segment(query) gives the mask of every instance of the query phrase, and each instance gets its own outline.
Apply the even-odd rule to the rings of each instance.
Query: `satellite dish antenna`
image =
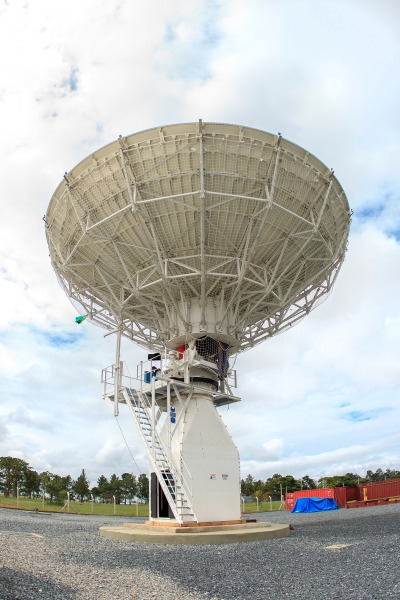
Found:
[[[203,122],[171,125],[122,137],[89,156],[66,174],[52,197],[46,216],[46,234],[53,266],[64,291],[91,321],[117,334],[116,363],[103,371],[104,394],[114,405],[115,415],[121,402],[128,405],[149,455],[151,470],[151,520],[169,516],[179,523],[240,521],[240,489],[239,454],[215,407],[241,400],[235,395],[236,373],[229,365],[229,358],[281,332],[298,322],[323,300],[331,290],[345,256],[350,222],[350,211],[344,191],[332,171],[310,153],[278,135],[240,126]],[[152,352],[134,377],[130,377],[120,358],[121,335]]]

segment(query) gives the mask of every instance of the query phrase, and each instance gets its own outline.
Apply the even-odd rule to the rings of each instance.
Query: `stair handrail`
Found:
[[[129,406],[133,412],[134,417],[138,424],[143,439],[148,450],[149,457],[153,467],[159,476],[158,480],[165,494],[169,500],[175,517],[179,522],[183,522],[184,515],[180,513],[175,499],[173,498],[166,482],[162,475],[161,469],[151,451],[148,443],[141,429],[138,417],[133,410],[131,394],[126,390],[131,388],[127,388],[123,390],[129,401]],[[188,504],[187,508],[193,511],[193,507],[191,499],[192,494],[188,492],[188,484],[177,471],[166,451],[156,429],[154,429],[155,441],[161,450],[165,461],[174,480],[175,486],[181,488],[185,500]],[[149,413],[150,404],[147,394],[139,390],[135,390],[141,404],[145,411],[147,419],[151,424],[151,419]]]
[[[167,497],[169,496],[172,504],[177,504],[172,497],[163,477],[161,471],[152,455],[151,449],[141,429],[139,419],[134,413],[132,404],[131,389],[137,394],[141,404],[146,413],[146,417],[151,425],[151,413],[152,403],[150,398],[151,390],[143,390],[143,381],[137,377],[132,377],[125,362],[120,360],[120,383],[118,395],[122,394],[133,414],[138,426],[153,466],[159,475],[158,479]],[[163,443],[160,437],[157,425],[159,422],[159,416],[163,413],[157,405],[158,409],[154,425],[154,440],[161,450],[166,462],[175,482],[182,490],[189,508],[193,511],[193,506],[192,502],[193,494],[193,478],[182,456],[180,460],[182,466],[180,474],[172,461],[169,451],[167,452]],[[116,371],[115,364],[112,364],[102,370],[102,381],[104,385],[104,398],[109,398],[115,394],[114,380]],[[177,514],[173,511],[178,521],[182,521],[182,517],[176,508]],[[170,379],[163,376],[163,380]],[[183,471],[183,467],[186,472],[186,477]]]
[[[172,465],[173,469],[171,471],[175,477],[176,474],[178,479],[182,485],[186,493],[191,497],[192,495],[193,488],[192,484],[193,478],[182,456],[181,461],[185,468],[190,479],[190,486],[186,479],[182,473],[179,475],[173,462],[163,443],[158,431],[155,426],[155,437],[169,465]],[[148,395],[144,392],[137,390],[135,391],[145,398],[145,405],[147,417],[151,423],[151,418],[149,412],[151,408],[151,403]]]

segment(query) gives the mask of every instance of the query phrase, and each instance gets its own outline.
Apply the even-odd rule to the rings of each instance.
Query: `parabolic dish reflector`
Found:
[[[160,349],[167,344],[173,347],[190,335],[207,335],[227,340],[234,352],[244,350],[284,330],[302,318],[330,292],[345,255],[350,222],[350,211],[344,191],[332,171],[310,153],[280,136],[241,126],[200,122],[165,126],[123,137],[92,154],[68,173],[53,195],[46,216],[46,232],[52,263],[62,286],[73,301],[79,303],[97,323],[110,330],[121,327],[123,334],[146,348]]]

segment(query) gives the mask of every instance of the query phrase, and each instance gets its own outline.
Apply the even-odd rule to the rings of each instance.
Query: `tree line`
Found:
[[[305,489],[330,488],[335,487],[356,485],[362,483],[369,483],[391,479],[400,478],[400,471],[388,469],[384,471],[379,467],[375,472],[368,470],[364,478],[355,473],[347,473],[344,475],[338,475],[323,477],[316,480],[307,475],[298,479],[290,475],[283,476],[279,474],[275,474],[264,481],[257,479],[250,475],[241,480],[241,492],[243,496],[248,496],[257,497],[261,500],[266,499],[270,496],[276,498],[287,492],[293,492]]]
[[[103,502],[113,502],[115,497],[116,503],[128,503],[137,498],[148,503],[149,495],[149,481],[147,475],[141,474],[137,477],[131,473],[124,473],[120,476],[113,473],[109,479],[102,474],[98,479],[96,485],[92,487],[83,468],[80,475],[74,480],[70,475],[62,476],[47,471],[40,473],[31,468],[27,462],[19,458],[7,457],[0,457],[0,492],[6,496],[26,496],[32,498],[39,497],[44,494],[48,501],[55,504],[61,504],[67,500],[69,494],[70,499],[79,501],[92,500]]]
[[[91,486],[84,469],[75,481],[70,475],[62,476],[47,471],[40,473],[31,468],[27,462],[19,458],[7,457],[0,457],[0,492],[6,496],[15,496],[19,495],[34,498],[44,495],[50,503],[60,504],[66,501],[69,493],[70,498],[81,501],[92,500],[103,502],[113,502],[115,497],[116,503],[128,503],[137,498],[148,503],[149,495],[149,481],[147,475],[141,474],[137,477],[131,473],[126,472],[119,476],[113,473],[109,479],[103,475],[99,477],[95,485]],[[364,478],[355,473],[323,477],[317,480],[305,475],[299,479],[289,475],[275,474],[264,481],[256,479],[251,474],[241,481],[241,492],[243,496],[252,497],[267,500],[270,496],[279,499],[281,494],[307,489],[327,488],[352,485],[400,478],[400,471],[378,468],[375,472],[368,470]]]

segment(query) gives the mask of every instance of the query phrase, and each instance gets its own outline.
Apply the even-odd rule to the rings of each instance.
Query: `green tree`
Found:
[[[40,487],[42,492],[46,494],[47,493],[47,489],[52,476],[53,475],[49,472],[48,471],[40,473],[39,478],[40,476]]]
[[[74,486],[74,481],[73,481],[71,476],[69,475],[62,477],[62,483],[63,489],[64,489],[68,492],[73,492]]]
[[[342,484],[342,477],[340,476],[327,476],[320,478],[318,481],[318,487],[321,488],[325,488],[340,487]]]
[[[253,476],[249,474],[247,476],[245,480],[241,479],[241,493],[245,496],[253,496],[255,489],[254,480]]]
[[[396,470],[394,470],[386,469],[385,474],[385,479],[391,479],[400,478],[400,471]]]
[[[30,468],[28,468],[25,475],[25,479],[23,482],[21,489],[21,493],[25,496],[29,496],[30,498],[34,498],[35,496],[39,496],[40,492],[40,476],[38,472]]]
[[[260,497],[266,493],[266,483],[261,480],[254,480],[253,485],[253,495],[255,496],[257,492],[259,498]]]
[[[106,502],[110,501],[110,499],[111,495],[109,482],[107,478],[103,475],[101,475],[98,479],[97,483],[98,495],[101,499],[103,503]]]
[[[375,472],[371,471],[367,471],[366,476],[368,480],[372,482],[377,481],[384,481],[385,477],[385,475],[382,469],[377,469]]]
[[[137,483],[136,478],[133,474],[129,473],[123,473],[121,477],[120,488],[121,494],[124,500],[125,505],[127,500],[131,500],[136,496],[137,488]]]
[[[267,484],[270,490],[271,489],[273,494],[277,495],[282,493],[284,496],[288,492],[292,492],[297,491],[301,489],[301,482],[290,475],[283,476],[279,474],[274,474],[271,478],[267,479]]]
[[[112,496],[115,496],[116,502],[116,503],[120,504],[121,496],[121,481],[117,475],[116,474],[112,474],[110,478],[109,485],[109,489]]]
[[[86,476],[84,468],[82,472],[75,482],[73,486],[73,491],[78,497],[81,503],[86,498],[90,495],[90,485],[89,481]]]
[[[149,481],[147,475],[143,474],[140,474],[138,480],[137,491],[137,495],[139,498],[148,502],[149,498]]]
[[[388,469],[384,472],[380,467],[374,472],[368,470],[366,474],[366,479],[371,482],[383,481],[389,479],[400,478],[400,471],[392,470]]]
[[[5,496],[16,495],[17,491],[17,485],[22,485],[25,481],[27,472],[29,467],[27,462],[21,459],[10,457],[0,457],[0,490],[3,492]]]
[[[55,474],[52,479],[49,486],[50,493],[52,497],[55,504],[63,504],[67,497],[67,491],[64,486],[63,478],[59,474]]]
[[[267,500],[268,499],[268,495],[265,491],[261,489],[257,489],[254,493],[254,497],[257,498],[258,498],[259,501]]]
[[[351,486],[365,481],[365,479],[354,473],[348,473],[344,475],[335,475],[333,476],[320,478],[318,482],[318,487],[323,487],[328,488],[346,486]]]
[[[302,484],[303,489],[309,489],[307,490],[316,489],[316,483],[314,479],[307,475],[304,475],[301,479],[300,481]]]
[[[52,474],[47,486],[47,492],[50,497],[50,501],[56,504],[62,504],[65,499],[67,495],[63,485],[63,478],[57,474]]]
[[[379,468],[374,472],[376,473],[373,473],[370,471],[367,472],[367,476],[369,478],[368,476],[371,475],[371,477],[370,481],[372,482],[383,481],[384,479],[384,474],[382,469],[380,468]]]
[[[365,482],[365,479],[361,477],[356,473],[347,473],[341,477],[341,481],[342,480],[340,485],[350,486],[351,485],[356,485],[356,484]]]
[[[49,497],[50,503],[61,504],[64,502],[67,496],[67,491],[65,488],[65,479],[59,475],[47,471],[40,474],[41,490]]]
[[[41,483],[40,476],[34,469],[28,468],[26,473],[25,480],[23,484],[23,491],[22,489],[23,494],[28,496],[32,498],[40,495],[40,489]]]
[[[284,493],[288,492],[292,492],[299,491],[301,488],[301,484],[300,480],[296,479],[292,476],[291,475],[287,475],[283,477],[282,478],[282,488],[284,491]]]
[[[266,480],[266,483],[271,493],[271,494],[278,495],[281,493],[281,485],[282,475],[277,473],[276,473]],[[283,488],[282,493],[284,493],[284,489]]]

